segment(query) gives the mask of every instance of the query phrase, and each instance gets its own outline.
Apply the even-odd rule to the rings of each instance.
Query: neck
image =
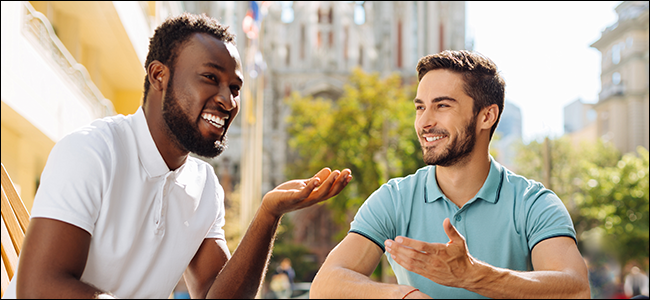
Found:
[[[158,101],[151,101],[155,99],[149,99],[143,106],[143,110],[148,127],[157,148],[167,166],[171,170],[175,170],[184,164],[189,154],[189,152],[182,148],[175,139],[172,134],[162,116],[162,106],[161,108],[162,99],[158,99]]]
[[[464,205],[476,195],[483,185],[489,173],[490,167],[490,159],[487,153],[487,147],[484,149],[477,144],[474,151],[463,161],[449,167],[436,166],[436,179],[439,187],[443,193],[448,198],[460,208]]]

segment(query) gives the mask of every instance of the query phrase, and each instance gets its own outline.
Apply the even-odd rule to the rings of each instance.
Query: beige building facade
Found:
[[[638,145],[649,149],[649,79],[648,75],[649,58],[648,1],[625,1],[616,7],[618,21],[603,31],[600,38],[590,46],[599,50],[602,55],[601,68],[601,88],[598,101],[594,107],[597,113],[597,119],[595,125],[596,136],[612,143],[623,153],[635,152]]]

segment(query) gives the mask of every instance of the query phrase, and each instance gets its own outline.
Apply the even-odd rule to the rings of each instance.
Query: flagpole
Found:
[[[255,56],[260,51],[259,46],[261,34],[261,20],[256,30],[256,22],[259,18],[259,8],[256,12],[249,7],[247,17],[252,18],[244,21],[244,30],[247,34],[248,47],[245,51],[245,82],[243,91],[242,108],[243,113],[242,130],[243,144],[241,164],[242,168],[241,181],[241,207],[240,228],[245,232],[253,218],[255,212],[261,203],[262,168],[263,116],[263,68],[256,68]],[[250,5],[257,7],[257,3],[251,0]],[[251,76],[254,71],[256,75]],[[246,28],[247,24],[251,27]]]

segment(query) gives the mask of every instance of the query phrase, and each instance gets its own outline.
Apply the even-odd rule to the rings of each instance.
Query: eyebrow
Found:
[[[433,103],[440,102],[446,100],[451,101],[458,102],[457,100],[451,97],[447,96],[442,96],[432,99],[432,101]],[[419,104],[424,103],[424,101],[418,98],[413,99],[414,103]]]

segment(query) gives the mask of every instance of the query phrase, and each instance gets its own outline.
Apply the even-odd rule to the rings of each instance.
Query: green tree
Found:
[[[642,260],[648,257],[648,151],[641,146],[636,154],[632,153],[623,156],[610,144],[602,141],[592,142],[584,142],[578,145],[572,143],[567,136],[550,140],[551,182],[544,182],[544,142],[533,141],[526,145],[521,144],[516,158],[517,172],[525,177],[542,182],[549,187],[563,200],[571,215],[579,239],[584,241],[595,233],[601,237],[601,243],[607,252],[615,255],[621,265],[632,259]],[[582,251],[585,243],[578,243]]]
[[[412,173],[423,165],[421,149],[413,127],[415,115],[412,101],[415,91],[415,85],[403,84],[400,76],[395,74],[382,79],[378,74],[368,74],[359,69],[354,69],[341,97],[336,101],[308,96],[302,97],[295,92],[287,101],[292,112],[288,119],[289,147],[293,153],[288,169],[288,178],[303,178],[315,173],[325,165],[335,169],[350,168],[354,180],[336,197],[326,202],[340,226],[347,224],[367,197],[390,178],[402,176]],[[334,238],[339,240],[344,236],[345,229]]]
[[[610,252],[615,254],[619,262],[624,265],[630,260],[636,260],[641,263],[648,257],[649,249],[649,176],[648,150],[642,147],[638,147],[637,154],[631,153],[626,154],[613,166],[602,167],[592,162],[582,160],[580,168],[584,170],[582,180],[578,180],[579,188],[584,192],[574,194],[574,200],[579,209],[580,221],[589,224],[588,228],[596,228],[605,234],[603,246]]]

